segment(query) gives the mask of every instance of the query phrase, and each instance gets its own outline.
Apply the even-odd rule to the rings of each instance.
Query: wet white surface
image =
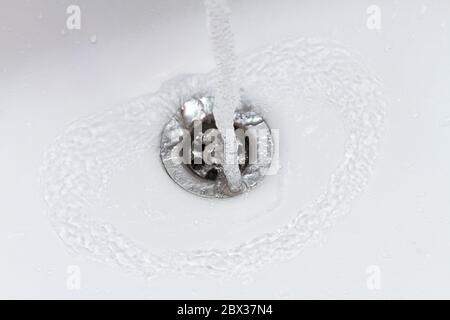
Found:
[[[311,37],[337,40],[358,53],[373,74],[381,79],[388,102],[386,130],[373,176],[366,190],[354,202],[351,212],[325,233],[326,239],[321,244],[307,248],[293,259],[268,265],[244,279],[222,279],[212,276],[165,275],[148,282],[114,267],[71,254],[57,236],[45,215],[46,207],[38,180],[38,171],[45,151],[72,122],[144,94],[156,91],[163,82],[180,74],[208,72],[214,67],[209,45],[201,1],[136,1],[133,6],[121,1],[81,1],[83,25],[80,31],[65,31],[66,9],[70,2],[28,1],[1,1],[0,13],[0,153],[1,235],[0,296],[34,298],[332,298],[449,297],[450,204],[447,196],[450,185],[448,140],[450,136],[450,94],[446,88],[450,79],[449,5],[444,1],[380,1],[382,27],[380,32],[368,30],[366,24],[368,3],[352,1],[345,5],[324,1],[300,3],[296,1],[231,1],[238,52],[245,53],[288,37]],[[295,140],[301,148],[296,183],[286,183],[272,176],[246,198],[216,205],[184,193],[168,178],[152,153],[115,175],[103,201],[95,210],[96,217],[107,220],[154,251],[208,247],[228,247],[273,229],[276,224],[282,225],[293,218],[302,205],[315,198],[338,162],[343,148],[343,138],[337,113],[305,106],[305,113],[291,119],[299,133]],[[81,278],[81,290],[69,290],[67,267],[79,266]],[[366,272],[371,265],[380,271],[381,288],[371,291],[366,282],[374,277]],[[281,117],[271,120],[288,126]]]

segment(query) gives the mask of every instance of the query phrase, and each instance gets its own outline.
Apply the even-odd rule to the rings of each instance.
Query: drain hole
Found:
[[[209,180],[213,180],[213,181],[217,179],[218,175],[218,173],[217,169],[213,168],[211,169],[206,173],[205,178]]]
[[[270,129],[262,117],[250,106],[242,106],[235,112],[234,125],[237,147],[237,155],[243,188],[239,193],[233,192],[229,189],[222,165],[224,161],[224,144],[222,136],[217,128],[213,113],[214,97],[200,97],[186,101],[165,126],[161,135],[161,159],[166,170],[170,177],[185,190],[202,197],[224,198],[235,196],[252,188],[262,181],[266,172],[269,168],[272,160],[273,148],[273,141]],[[177,149],[181,145],[182,149]]]
[[[222,136],[218,130],[214,119],[211,114],[202,121],[195,121],[191,127],[190,131],[191,141],[190,156],[191,162],[186,165],[192,173],[193,172],[198,177],[213,181],[217,180],[219,175],[223,174],[223,169],[222,164],[224,160],[223,155],[223,140]],[[240,138],[237,134],[237,145],[239,164],[239,168],[242,174],[248,166],[250,157],[249,154],[249,137]],[[216,146],[208,151],[207,148],[207,144],[203,141],[207,140]],[[237,124],[234,125],[235,131],[241,127]],[[203,160],[206,158],[211,160],[208,164]]]

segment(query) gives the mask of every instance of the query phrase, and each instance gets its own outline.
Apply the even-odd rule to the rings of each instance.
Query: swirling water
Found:
[[[295,107],[295,101],[314,100],[317,92],[336,110],[345,130],[345,144],[341,161],[329,178],[328,184],[323,187],[323,192],[309,204],[293,211],[289,222],[261,235],[234,246],[223,249],[216,248],[172,251],[158,254],[153,253],[120,231],[120,227],[95,218],[92,211],[95,204],[102,199],[103,192],[117,170],[141,155],[159,141],[160,130],[183,101],[198,93],[204,94],[211,93],[214,89],[209,81],[211,74],[182,76],[164,84],[158,92],[138,98],[126,104],[75,122],[59,137],[47,152],[41,172],[41,179],[48,208],[48,215],[56,232],[64,243],[76,252],[107,263],[114,263],[133,273],[150,278],[165,272],[179,272],[193,274],[245,275],[257,268],[277,260],[295,256],[299,251],[319,237],[325,229],[333,224],[336,218],[348,212],[352,201],[366,186],[372,173],[385,118],[385,104],[380,85],[351,52],[337,43],[319,40],[301,38],[276,43],[239,60],[239,79],[244,97],[260,107],[263,113],[270,108],[277,108],[280,112],[286,107]]]

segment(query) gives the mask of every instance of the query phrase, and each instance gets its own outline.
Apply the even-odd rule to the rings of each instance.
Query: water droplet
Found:
[[[97,42],[97,36],[96,35],[92,35],[90,38],[90,42],[93,44],[96,44]]]

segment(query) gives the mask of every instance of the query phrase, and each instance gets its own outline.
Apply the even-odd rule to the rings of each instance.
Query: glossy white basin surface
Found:
[[[280,129],[280,172],[269,176],[247,195],[225,200],[206,200],[185,192],[170,179],[160,163],[158,136],[169,114],[153,99],[170,89],[159,90],[167,80],[183,83],[179,75],[208,73],[215,68],[208,38],[202,1],[118,1],[1,1],[0,5],[0,239],[0,298],[255,298],[278,299],[301,298],[450,298],[450,202],[447,195],[450,188],[450,93],[447,89],[450,79],[450,4],[445,1],[377,1],[376,8],[380,14],[380,30],[372,30],[367,22],[374,7],[369,3],[353,0],[341,5],[332,1],[230,1],[237,53],[244,59],[256,56],[274,43],[298,41],[302,44],[281,52],[288,53],[278,63],[289,70],[287,78],[277,78],[285,69],[274,69],[274,76],[253,81],[249,75],[242,80],[250,95],[270,105],[264,114],[272,129]],[[59,195],[79,163],[85,165],[102,156],[102,140],[94,137],[97,148],[75,152],[72,147],[51,149],[58,137],[83,137],[85,123],[108,131],[105,148],[113,149],[110,139],[115,132],[131,144],[139,134],[128,122],[124,130],[122,110],[141,119],[141,110],[129,109],[136,97],[144,97],[152,138],[139,152],[129,154],[124,164],[110,173],[98,200],[88,204],[84,212],[89,218],[116,229],[127,238],[126,246],[163,258],[164,263],[177,263],[178,252],[188,252],[189,260],[197,252],[229,252],[265,234],[275,234],[324,193],[347,152],[348,127],[335,107],[318,92],[308,92],[309,77],[301,72],[303,64],[292,66],[289,54],[337,44],[342,60],[356,63],[362,79],[378,79],[386,118],[376,133],[384,131],[370,178],[347,210],[339,210],[327,229],[318,231],[319,240],[304,246],[292,256],[281,244],[275,252],[286,259],[268,259],[266,245],[259,251],[266,264],[237,276],[182,267],[169,272],[137,274],[126,269],[115,251],[112,263],[96,251],[97,261],[84,248],[106,248],[93,241],[93,247],[74,237],[68,239],[51,216],[56,211],[44,199],[50,184]],[[66,29],[66,8],[74,3],[81,8],[81,30]],[[346,78],[327,73],[326,62],[306,71],[322,72],[345,88]],[[90,181],[85,185],[76,179],[70,183],[82,196],[95,187]],[[46,180],[57,164],[70,168]],[[48,160],[49,149],[58,160],[68,153],[72,162]],[[68,208],[63,196],[59,198],[57,213]],[[263,72],[269,74],[277,54],[272,55]],[[364,103],[367,95],[358,90],[355,99]],[[254,76],[250,63],[241,66]],[[304,65],[315,55],[305,55]],[[330,59],[327,49],[321,59]]]

